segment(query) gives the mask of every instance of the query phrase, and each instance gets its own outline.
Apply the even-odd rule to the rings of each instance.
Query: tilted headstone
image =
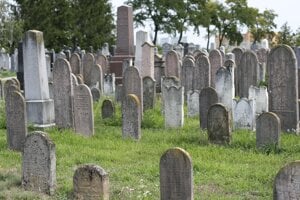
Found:
[[[269,105],[269,111],[277,114],[281,121],[281,127],[283,131],[292,132],[297,132],[299,129],[299,116],[298,93],[298,87],[297,83],[298,79],[297,60],[293,50],[289,46],[285,45],[279,45],[271,50],[270,54],[269,54],[267,63],[269,71],[268,77]]]
[[[165,127],[170,128],[172,128],[183,127],[184,123],[184,88],[182,87],[178,87],[172,86],[165,89],[164,90],[163,99],[164,103],[164,109]],[[162,86],[165,87],[167,86]]]
[[[273,199],[276,200],[295,200],[300,199],[300,195],[299,191],[300,185],[300,161],[296,161],[289,163],[280,169],[275,178],[274,182],[273,195]]]
[[[265,112],[261,114],[260,114],[256,120],[256,146],[257,148],[261,148],[273,146],[279,147],[281,127],[280,126],[280,120],[278,116],[274,113],[270,112]]]
[[[189,56],[185,56],[183,59],[182,69],[181,78],[181,83],[184,88],[184,91],[186,97],[187,91],[194,89],[193,88],[193,79],[195,67],[195,63],[193,58]]]
[[[160,199],[163,200],[193,200],[193,169],[192,160],[188,152],[180,148],[173,148],[168,150],[161,156],[160,161]]]
[[[215,87],[215,79],[216,81],[215,77],[217,70],[222,66],[223,66],[222,60],[222,56],[219,50],[215,49],[213,51],[212,49],[209,53],[210,69],[211,69],[210,71],[211,83],[211,87]]]
[[[156,99],[156,87],[155,80],[152,78],[148,76],[147,76],[143,78],[143,106],[144,106],[143,110],[152,109],[154,108]]]
[[[207,122],[208,140],[213,143],[220,144],[226,144],[230,143],[231,139],[230,115],[230,114],[224,105],[220,104],[215,104],[210,107],[208,111]]]
[[[102,118],[102,119],[111,118],[115,115],[115,107],[113,101],[109,99],[105,99],[102,104],[101,110]]]
[[[234,67],[230,66],[226,68],[224,67],[219,68],[216,74],[215,79],[216,77],[215,84],[215,88],[218,95],[219,101],[221,103],[227,107],[228,111],[232,112],[232,101],[234,97]]]
[[[86,85],[82,84],[80,84],[74,88],[74,98],[73,103],[74,101],[74,118],[75,132],[86,136],[92,136],[94,133],[94,121],[93,108],[92,95],[90,90]]]
[[[202,54],[199,54],[196,58],[195,65],[195,69],[193,79],[193,89],[201,91],[203,88],[208,87],[210,86],[211,82],[211,75],[210,77],[211,71],[210,73],[211,68],[209,59],[206,55]]]
[[[250,86],[249,89],[249,95],[248,99],[254,99],[255,101],[255,109],[256,115],[258,115],[264,112],[268,112],[269,104],[268,94],[267,87],[263,86],[258,88],[259,87]]]
[[[92,73],[91,72],[92,68],[94,65],[95,60],[93,54],[89,53],[88,53],[84,55],[82,59],[83,76],[83,80],[86,85],[90,87],[91,87],[91,77]]]
[[[180,64],[178,55],[176,51],[172,50],[173,51],[169,51],[166,55],[165,62],[165,76],[175,76],[179,78],[181,77],[180,74]]]
[[[124,91],[123,95],[126,96],[129,94],[135,94],[139,99],[141,106],[141,113],[143,113],[143,86],[142,79],[139,72],[137,68],[133,67],[129,67],[125,70],[123,80],[123,91]]]
[[[108,200],[109,198],[109,178],[107,173],[104,169],[99,166],[90,164],[86,164],[77,168],[74,174],[73,179],[73,189],[74,187],[73,199],[80,200],[84,199],[95,200]]]
[[[27,134],[27,125],[26,106],[24,97],[22,95],[16,87],[15,85],[12,85],[7,88],[7,92],[5,100],[6,119],[7,141],[9,149],[20,151],[23,151],[25,139]]]
[[[146,42],[142,45],[142,63],[140,73],[141,71],[141,76],[144,77],[148,76],[152,78],[154,78],[154,45],[152,43]]]
[[[82,70],[81,60],[80,56],[76,53],[75,53],[71,55],[70,59],[70,63],[71,69],[73,74],[77,75],[78,74],[83,74],[83,68]]]
[[[25,97],[26,101],[27,115],[28,122],[33,124],[36,126],[45,127],[54,126],[54,103],[52,99],[50,99],[48,81],[46,65],[45,52],[43,36],[43,33],[35,30],[30,30],[25,33],[25,39],[23,43],[24,72]]]
[[[256,54],[252,51],[247,51],[243,53],[241,58],[240,61],[240,66],[237,68],[238,72],[238,81],[239,89],[238,93],[241,98],[244,97],[248,98],[248,92],[249,88],[251,85],[256,86],[258,85],[258,70],[259,66],[258,61]]]
[[[115,75],[113,74],[106,74],[104,75],[103,92],[105,96],[109,96],[113,97],[115,94]]]
[[[53,69],[53,92],[54,96],[55,114],[55,122],[58,128],[74,128],[73,107],[73,89],[71,72],[71,68],[69,63],[66,59],[58,58],[55,62]]]
[[[254,130],[255,128],[255,117],[256,119],[255,110],[255,100],[248,100],[247,98],[243,98],[238,100],[234,99],[233,102],[233,121],[234,129],[245,129]]]
[[[141,110],[141,106],[139,98],[134,94],[127,94],[125,98],[123,99],[122,104],[122,134],[123,138],[125,138],[129,137],[138,140],[141,138],[141,115],[142,117]]]
[[[56,185],[56,164],[55,145],[48,137],[44,132],[37,131],[28,135],[25,140],[24,149],[22,153],[22,187],[26,190],[44,193],[51,195],[53,195],[55,191]]]
[[[206,87],[201,90],[199,96],[199,108],[200,126],[202,129],[206,129],[207,127],[207,121],[208,111],[211,106],[217,103],[218,103],[218,97],[217,93],[215,89],[211,87]]]
[[[187,93],[187,115],[188,117],[192,117],[199,116],[199,91],[197,90],[189,90]]]

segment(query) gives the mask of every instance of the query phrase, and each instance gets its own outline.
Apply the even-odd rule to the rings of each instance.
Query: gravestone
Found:
[[[209,108],[207,118],[207,122],[208,140],[213,143],[220,144],[226,144],[230,143],[231,137],[230,116],[228,111],[224,105],[220,104],[214,104]]]
[[[143,65],[143,61],[142,54],[143,56],[142,49],[142,45],[146,42],[148,42],[148,32],[141,30],[140,30],[136,32],[136,39],[135,56],[134,66],[141,72],[141,75],[143,75],[142,70]]]
[[[124,76],[124,71],[125,73],[126,68],[134,66],[133,65],[133,63],[131,58],[127,59],[124,59],[122,63],[122,76]],[[140,70],[139,71],[140,73]]]
[[[299,128],[299,116],[298,93],[298,87],[297,83],[298,79],[298,74],[296,57],[293,51],[289,46],[285,45],[279,45],[271,50],[270,54],[269,54],[267,63],[269,71],[268,85],[269,95],[269,111],[277,114],[281,121],[281,125],[282,131],[297,132]]]
[[[86,199],[93,200],[108,200],[109,198],[109,178],[107,172],[102,168],[96,165],[89,164],[78,167],[76,170],[73,177],[73,189],[74,187],[73,199],[80,200]]]
[[[245,129],[254,130],[255,128],[255,117],[256,119],[255,110],[255,101],[253,100],[248,100],[247,98],[243,98],[238,100],[234,99],[233,102],[233,121],[234,129]]]
[[[83,80],[86,85],[90,87],[91,85],[91,78],[92,72],[91,74],[92,68],[94,65],[95,60],[93,54],[89,53],[88,53],[84,55],[82,59],[83,76]]]
[[[135,94],[138,98],[140,102],[141,106],[140,105],[141,113],[142,115],[143,111],[143,86],[142,79],[137,68],[133,67],[129,67],[125,70],[123,80],[123,91],[124,91],[123,95],[126,96],[129,94]]]
[[[59,58],[55,61],[53,69],[53,90],[55,110],[55,122],[58,128],[73,128],[74,126],[73,111],[73,89],[71,72],[71,68],[69,62],[65,59]]]
[[[115,107],[112,100],[108,99],[105,99],[102,104],[101,110],[102,118],[103,119],[110,118],[114,117],[115,113]]]
[[[183,60],[182,68],[181,79],[181,83],[184,88],[185,98],[188,91],[193,89],[193,79],[195,67],[195,63],[193,58],[190,56],[185,56]]]
[[[84,84],[83,77],[81,74],[77,74],[76,77],[78,85],[79,84]]]
[[[152,43],[146,42],[142,45],[142,63],[140,73],[141,71],[141,77],[145,77],[148,76],[152,78],[154,78],[154,45]]]
[[[124,93],[123,89],[123,85],[122,84],[118,84],[117,86],[116,84],[115,91],[115,101],[118,102],[122,102],[123,96],[124,98],[123,91]]]
[[[233,111],[232,110],[232,101],[234,97],[234,67],[232,66],[228,66],[230,67],[220,67],[217,72],[215,78],[216,78],[215,83],[215,88],[218,95],[219,100],[218,101],[224,105],[225,105],[229,112]]]
[[[128,138],[126,137],[132,138],[138,141],[141,137],[141,115],[142,117],[141,110],[141,106],[139,98],[134,94],[127,94],[123,100],[122,103],[122,134],[123,138]]]
[[[100,90],[98,88],[94,87],[91,88],[92,99],[93,97],[93,102],[96,102],[100,100],[101,94]]]
[[[54,125],[54,102],[50,98],[47,73],[44,43],[43,37],[43,33],[35,30],[30,30],[25,33],[25,38],[23,44],[24,71],[25,98],[26,99],[27,117],[28,123],[31,123],[36,126],[41,127],[48,127]]]
[[[183,127],[184,121],[184,91],[183,87],[169,86],[171,87],[162,86],[167,88],[164,89],[163,99],[164,103],[164,109],[165,127],[170,128],[172,128]]]
[[[27,125],[26,106],[24,97],[22,95],[16,87],[15,85],[10,85],[9,87],[8,85],[5,101],[6,119],[7,141],[9,149],[20,151],[23,151],[25,139],[27,134]]]
[[[164,62],[161,55],[155,54],[154,59],[155,60],[154,63],[155,63],[154,66],[154,80],[158,81],[156,83],[156,92],[159,93],[161,92],[161,81],[160,81],[161,79],[164,75]]]
[[[223,66],[222,60],[222,56],[219,50],[215,49],[214,49],[209,52],[210,69],[210,73],[211,87],[215,87],[215,79],[216,81],[215,77],[217,70],[222,66]]]
[[[273,146],[279,147],[280,137],[280,130],[281,132],[280,124],[280,120],[278,116],[274,113],[270,112],[265,112],[261,114],[257,117],[256,124],[256,147],[259,148],[269,147],[270,145]]]
[[[200,128],[205,129],[207,128],[207,121],[208,111],[211,106],[217,103],[218,103],[218,97],[217,93],[215,89],[211,87],[206,87],[201,90],[199,96],[199,106]]]
[[[109,62],[106,56],[104,55],[100,55],[102,54],[98,55],[95,58],[95,63],[96,65],[100,65],[102,70],[102,73],[105,74],[109,73],[109,65],[108,61]]]
[[[196,58],[194,75],[193,78],[193,89],[201,91],[203,88],[208,87],[210,86],[211,82],[211,75],[210,77],[211,71],[210,73],[211,68],[209,59],[206,55],[202,54],[199,54]]]
[[[76,53],[75,53],[71,55],[70,59],[70,63],[71,69],[73,74],[77,75],[78,74],[83,74],[83,70],[82,68],[80,56]]]
[[[23,44],[24,43],[20,42],[18,44],[18,67],[16,75],[17,75],[17,79],[19,80],[20,84],[20,89],[23,90],[24,90],[24,68],[23,51]]]
[[[82,84],[80,84],[74,88],[74,98],[73,103],[74,101],[74,118],[75,132],[86,136],[92,136],[94,133],[94,121],[93,108],[92,95],[90,90],[86,85]]]
[[[179,60],[183,60],[182,59],[184,55],[184,47],[180,44],[174,46],[174,51],[176,51],[178,55],[179,59]]]
[[[179,58],[177,52],[173,50],[171,50],[166,54],[165,63],[165,76],[175,76],[179,78],[180,78],[180,67]]]
[[[72,82],[72,86],[74,90],[74,87],[78,85],[77,77],[72,73],[71,72],[71,76],[72,80],[71,78]]]
[[[256,86],[258,85],[258,70],[259,66],[258,61],[256,54],[252,51],[251,52],[250,50],[243,53],[241,58],[239,67],[237,68],[238,72],[238,81],[239,89],[238,93],[241,98],[243,97],[247,98],[248,96],[248,92],[249,88],[251,85]]]
[[[264,112],[268,112],[269,105],[268,94],[267,87],[263,86],[259,87],[250,86],[249,89],[249,98],[247,99],[254,99],[255,101],[255,111],[256,115],[258,115]]]
[[[108,43],[104,43],[104,44],[101,50],[102,55],[106,56],[110,56],[109,48],[109,44]]]
[[[24,149],[22,153],[22,187],[26,190],[38,192],[45,193],[49,195],[53,195],[55,191],[56,183],[56,164],[55,145],[48,137],[44,132],[37,131],[30,134],[26,137],[24,145]]]
[[[189,90],[187,93],[187,115],[188,117],[192,117],[199,116],[199,91],[197,90]]]
[[[103,75],[101,67],[99,64],[95,64],[97,65],[93,65],[90,72],[91,73],[90,78],[90,83],[89,87],[91,88],[95,87],[95,88],[99,89],[100,93],[104,92],[103,91]]]
[[[161,95],[162,99],[161,106],[162,113],[164,113],[164,98],[165,100],[164,94],[166,94],[167,90],[166,92],[167,88],[168,88],[172,86],[178,87],[182,86],[180,85],[180,81],[177,77],[173,76],[171,77],[162,77],[161,82]]]
[[[109,96],[114,97],[115,93],[115,75],[113,74],[106,74],[104,75],[103,92],[105,96]]]
[[[184,150],[180,148],[173,148],[168,150],[160,157],[160,199],[163,200],[193,200],[193,167],[191,158],[189,154]]]
[[[300,199],[300,195],[299,191],[300,185],[300,161],[296,161],[289,163],[280,169],[275,178],[274,182],[273,195],[273,199],[276,200],[296,200]]]
[[[148,76],[147,76],[143,78],[143,106],[144,106],[143,110],[153,109],[155,105],[156,95],[156,87],[155,80],[152,78]]]
[[[172,50],[173,48],[174,47],[170,44],[168,43],[163,43],[162,45],[162,49],[163,57],[165,58],[168,52]]]
[[[236,96],[239,96],[239,85],[238,81],[240,78],[238,72],[239,72],[240,64],[240,60],[242,56],[243,52],[243,50],[241,48],[237,47],[233,49],[232,52],[234,54],[235,60],[235,65],[236,67],[234,77],[235,77],[234,81],[235,85],[235,92]]]
[[[256,53],[258,60],[262,65],[263,63],[266,64],[268,55],[268,49],[262,48],[261,48],[257,50]]]

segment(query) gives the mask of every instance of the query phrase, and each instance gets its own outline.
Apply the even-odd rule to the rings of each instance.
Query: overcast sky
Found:
[[[248,5],[252,7],[255,7],[262,11],[266,9],[273,9],[278,16],[275,20],[275,22],[277,25],[277,30],[279,30],[282,25],[286,22],[287,22],[290,27],[291,27],[293,31],[296,31],[300,26],[300,1],[298,0],[248,0]],[[117,7],[123,5],[125,1],[123,0],[111,0],[113,8],[113,12],[116,14]],[[191,33],[186,33],[187,37],[191,35]],[[140,29],[142,28],[137,28]]]

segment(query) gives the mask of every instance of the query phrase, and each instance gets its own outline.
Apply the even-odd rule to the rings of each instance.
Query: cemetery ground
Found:
[[[280,148],[269,146],[262,150],[256,150],[255,132],[243,130],[233,131],[231,144],[223,146],[208,143],[207,132],[199,129],[199,118],[185,118],[185,126],[180,129],[165,129],[159,105],[152,110],[148,110],[144,114],[142,125],[142,137],[140,141],[122,138],[120,105],[117,105],[117,113],[113,119],[101,120],[101,106],[102,101],[94,103],[95,129],[95,135],[91,137],[84,137],[69,130],[59,130],[55,128],[45,130],[56,146],[56,169],[57,187],[55,195],[51,197],[31,192],[24,191],[21,187],[21,153],[8,150],[6,138],[4,102],[1,102],[0,127],[0,199],[68,199],[72,198],[73,180],[73,175],[77,167],[83,164],[91,163],[101,166],[109,175],[110,199],[159,199],[160,195],[159,182],[159,163],[161,155],[168,149],[174,147],[181,147],[191,155],[193,167],[194,199],[272,199],[273,191],[273,181],[278,171],[286,164],[300,158],[300,147],[299,136],[285,133],[281,135],[281,144]]]

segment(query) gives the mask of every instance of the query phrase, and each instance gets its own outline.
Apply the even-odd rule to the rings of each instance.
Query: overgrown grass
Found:
[[[7,70],[1,69],[0,72],[0,78],[11,77],[16,76],[16,73],[9,70]]]
[[[159,199],[159,164],[160,156],[168,149],[174,147],[180,147],[186,150],[192,158],[194,181],[194,195],[196,199],[272,199],[272,189],[275,176],[281,167],[285,164],[300,158],[300,146],[299,137],[291,134],[283,134],[281,138],[281,148],[276,150],[271,147],[258,151],[255,146],[255,132],[240,130],[233,132],[231,144],[224,146],[210,144],[207,139],[207,131],[199,129],[199,118],[185,118],[185,126],[180,129],[165,129],[159,106],[144,113],[142,127],[142,137],[140,141],[136,141],[128,139],[122,139],[120,105],[117,105],[117,114],[112,120],[101,120],[101,101],[94,104],[95,130],[95,135],[89,138],[76,134],[69,130],[60,130],[53,128],[46,131],[56,145],[57,169],[57,187],[56,194],[52,197],[25,191],[21,187],[21,154],[7,149],[5,128],[0,129],[0,199],[70,199],[72,194],[72,181],[75,170],[79,165],[90,163],[96,164],[102,167],[109,173],[110,189],[110,199],[150,199]]]

